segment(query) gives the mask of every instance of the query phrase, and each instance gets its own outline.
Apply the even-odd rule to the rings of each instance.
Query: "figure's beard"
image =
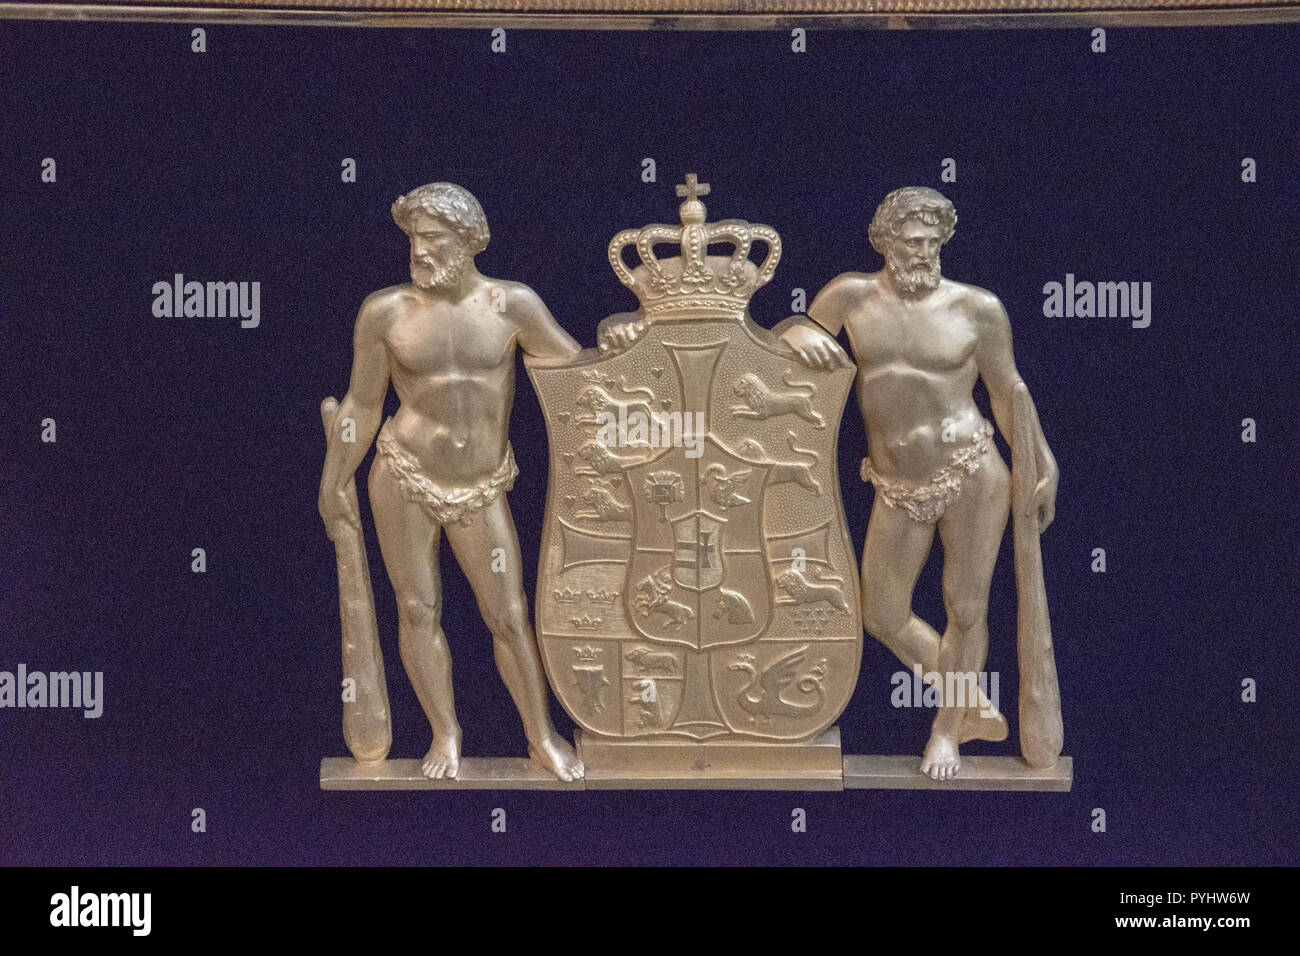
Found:
[[[892,260],[886,261],[889,273],[901,291],[907,294],[915,294],[919,292],[930,292],[937,288],[941,280],[941,270],[939,257],[937,256],[932,260],[912,269],[906,269]]]
[[[439,267],[428,261],[412,257],[410,261],[410,270],[413,283],[419,288],[433,292],[445,292],[455,289],[459,284],[469,260],[468,253],[458,252],[455,259]]]

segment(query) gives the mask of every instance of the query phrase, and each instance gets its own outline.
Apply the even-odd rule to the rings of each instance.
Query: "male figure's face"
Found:
[[[412,281],[416,286],[431,292],[448,291],[457,287],[471,258],[466,245],[460,235],[443,220],[423,210],[417,210],[412,216],[410,223],[410,266]]]
[[[941,226],[930,226],[912,217],[904,222],[898,234],[888,245],[885,258],[888,271],[902,291],[909,294],[933,291],[941,281],[940,250],[943,243],[943,230]]]

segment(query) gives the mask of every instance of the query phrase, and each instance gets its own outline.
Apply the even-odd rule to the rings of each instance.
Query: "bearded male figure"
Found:
[[[545,681],[522,582],[522,561],[515,526],[505,496],[518,472],[507,435],[514,396],[515,347],[540,358],[571,358],[581,350],[527,285],[481,276],[473,258],[488,245],[489,231],[480,205],[468,191],[449,183],[429,183],[410,192],[392,204],[393,219],[409,235],[411,282],[379,290],[366,298],[356,319],[351,382],[335,421],[355,421],[355,441],[330,440],[319,492],[319,512],[332,539],[343,522],[358,529],[360,520],[345,491],[376,433],[378,450],[369,473],[369,496],[386,569],[398,600],[401,659],[432,728],[433,740],[421,768],[428,778],[455,777],[459,769],[462,733],[454,709],[450,657],[441,624],[442,594],[437,552],[444,532],[473,590],[492,639],[497,667],[519,711],[533,760],[567,782],[584,775],[575,751],[551,725]],[[379,428],[390,379],[400,401],[399,411]]]
[[[987,613],[991,580],[1010,508],[1010,473],[992,440],[993,428],[977,408],[972,392],[977,377],[985,382],[996,422],[1005,437],[1012,435],[1013,393],[1022,382],[1014,361],[1009,320],[999,298],[985,290],[941,277],[939,251],[954,233],[957,217],[951,202],[931,188],[909,187],[892,191],[877,208],[869,232],[871,244],[886,260],[883,271],[841,274],[820,291],[807,312],[811,323],[795,316],[781,337],[806,364],[823,369],[843,360],[831,337],[846,329],[858,370],[858,397],[866,426],[870,456],[862,462],[862,475],[876,490],[862,557],[862,608],[865,627],[907,666],[942,676],[982,672],[988,649]],[[919,769],[936,780],[952,779],[960,770],[959,744],[972,739],[1005,740],[1007,722],[981,694],[976,703],[942,699]],[[913,589],[937,531],[944,545],[943,594],[948,623],[942,636],[911,611]],[[1033,412],[1031,445],[1038,478],[1032,501],[1039,534],[1053,521],[1058,469]]]

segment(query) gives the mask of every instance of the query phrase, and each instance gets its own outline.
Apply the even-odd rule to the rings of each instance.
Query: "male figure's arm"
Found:
[[[829,370],[840,366],[852,367],[853,363],[835,340],[860,294],[854,287],[856,277],[852,274],[844,274],[831,281],[817,295],[809,307],[807,316],[793,315],[779,323],[773,330],[786,345],[793,350],[799,360],[812,368]]]
[[[995,419],[1005,438],[1014,434],[1012,403],[1013,389],[1022,382],[1014,361],[1010,323],[1006,311],[996,296],[984,290],[974,290],[973,312],[979,331],[976,359],[978,370],[988,390]],[[1044,531],[1054,518],[1054,508],[1058,482],[1058,466],[1041,430],[1035,409],[1033,415],[1034,455],[1038,480],[1035,492],[1034,505],[1038,515],[1039,532]]]
[[[354,327],[354,356],[349,389],[340,405],[330,432],[318,499],[318,507],[327,530],[333,536],[332,526],[341,519],[359,527],[359,517],[351,507],[346,492],[348,484],[378,431],[389,380],[389,360],[384,335],[389,317],[387,296],[382,292],[370,295],[362,304]],[[346,418],[355,421],[355,441],[342,441],[341,427]]]
[[[537,294],[526,286],[517,284],[510,287],[507,298],[508,311],[518,324],[519,331],[518,342],[526,355],[544,359],[560,359],[571,358],[581,352],[581,346],[561,327]]]

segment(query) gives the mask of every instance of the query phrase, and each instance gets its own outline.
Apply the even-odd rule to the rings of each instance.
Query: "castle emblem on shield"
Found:
[[[679,188],[681,224],[622,231],[609,244],[609,260],[620,281],[638,295],[643,332],[627,350],[610,355],[591,348],[569,365],[528,362],[549,431],[550,475],[536,607],[538,636],[551,687],[575,721],[588,732],[611,738],[806,740],[830,725],[847,703],[856,684],[862,641],[856,567],[838,490],[835,443],[854,369],[819,371],[799,366],[779,339],[749,318],[749,299],[774,276],[781,242],[772,228],[734,219],[708,223],[700,197],[709,191],[692,176]],[[767,247],[761,264],[749,258],[755,243]],[[671,243],[679,254],[661,260],[655,252]],[[641,259],[634,267],[623,256],[631,246]],[[708,253],[725,243],[730,254]]]

